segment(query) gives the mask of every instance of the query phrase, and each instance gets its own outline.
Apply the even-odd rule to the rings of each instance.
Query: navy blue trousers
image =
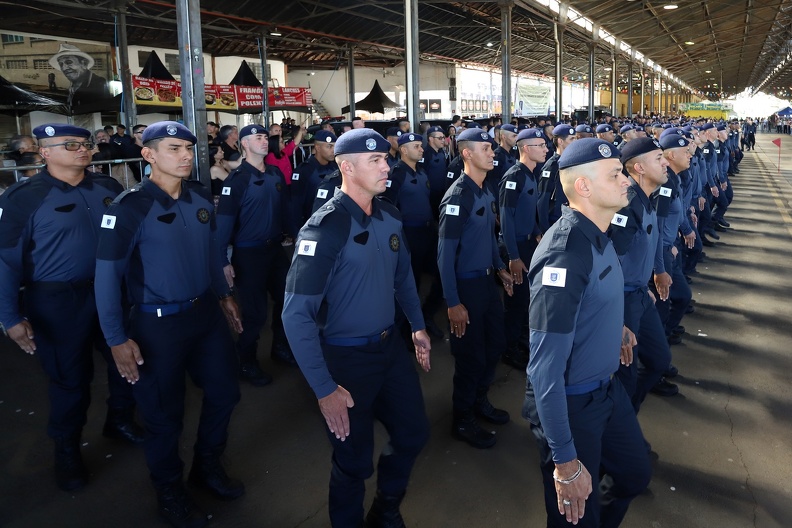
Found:
[[[348,391],[354,401],[354,406],[349,408],[350,434],[343,443],[326,429],[333,449],[329,494],[329,513],[332,527],[343,528],[361,526],[363,521],[363,505],[365,493],[365,480],[373,474],[374,426],[375,419],[383,424],[389,435],[389,443],[379,457],[377,468],[377,488],[387,495],[400,495],[404,493],[416,458],[428,440],[430,428],[418,377],[411,355],[404,353],[405,345],[398,332],[392,332],[385,340],[370,345],[354,347],[322,345],[327,366],[334,381]]]
[[[504,296],[504,322],[506,343],[508,347],[516,347],[526,329],[530,304],[530,287],[526,273],[523,273],[523,281],[521,285],[513,284],[513,296]],[[529,266],[537,245],[535,238],[531,237],[526,240],[518,242],[518,249],[520,258],[527,268]]]
[[[505,349],[504,324],[504,310],[498,286],[492,275],[471,279],[458,279],[458,289],[461,303],[467,308],[470,322],[463,337],[458,339],[452,332],[450,339],[450,348],[455,361],[455,370],[453,380],[453,407],[455,414],[463,414],[472,411],[477,396],[486,394],[494,378],[496,365]]]
[[[120,375],[99,327],[93,285],[87,281],[78,286],[73,286],[66,283],[35,283],[27,285],[25,291],[25,312],[33,328],[37,349],[36,353],[49,379],[50,412],[47,431],[51,438],[79,436],[86,421],[86,415],[91,399],[90,385],[93,377],[93,347],[100,351],[107,362],[107,372],[109,395],[107,402],[111,408],[126,409],[135,406],[131,388]]]
[[[686,280],[680,264],[679,254],[675,260],[674,258],[672,269],[668,270],[672,277],[673,282],[670,289],[668,301],[660,301],[658,296],[657,309],[666,335],[670,335],[675,327],[680,324],[685,314],[685,312],[692,298],[692,292],[690,287]]]
[[[629,398],[616,376],[608,385],[584,395],[567,396],[567,405],[570,428],[578,458],[592,476],[592,493],[587,500],[585,512],[576,527],[589,528],[617,528],[626,514],[631,500],[644,491],[651,480],[651,467],[642,432]],[[531,430],[539,447],[540,465],[544,487],[548,528],[566,528],[572,526],[558,511],[558,499],[553,478],[554,464],[551,451],[536,412],[532,388],[526,389],[526,397],[523,414],[531,423]]]
[[[285,251],[279,242],[272,242],[267,246],[244,248],[235,247],[232,256],[232,263],[236,276],[234,280],[242,319],[243,332],[239,334],[236,346],[240,359],[243,363],[255,361],[260,333],[268,318],[268,293],[272,297],[273,303],[272,323],[273,343],[287,343],[281,317],[284,301],[286,276],[289,268],[289,263]]]
[[[197,456],[219,456],[224,451],[231,414],[240,397],[238,382],[238,362],[235,356],[231,334],[219,304],[212,294],[206,294],[192,308],[170,316],[162,317],[132,309],[130,337],[139,345],[144,362],[139,368],[140,379],[132,388],[148,434],[143,447],[153,483],[158,488],[181,480],[184,465],[179,455],[179,440],[183,427],[185,395],[185,373],[189,375],[195,385],[203,391],[203,400],[194,451]]]
[[[616,374],[631,400],[636,413],[639,411],[641,405],[649,391],[659,380],[668,367],[671,361],[671,353],[660,316],[646,289],[642,288],[631,292],[625,292],[625,324],[632,332],[636,334],[637,344],[633,349],[634,360],[630,366],[620,365],[619,369]]]

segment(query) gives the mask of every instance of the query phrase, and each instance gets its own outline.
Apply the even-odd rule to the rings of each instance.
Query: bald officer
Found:
[[[374,419],[383,423],[391,439],[378,459],[377,496],[366,518],[366,526],[404,526],[399,510],[414,462],[428,439],[429,427],[417,374],[408,356],[404,354],[404,344],[393,326],[395,311],[394,294],[409,321],[418,362],[426,372],[430,367],[430,349],[404,237],[400,213],[390,204],[374,197],[386,191],[389,143],[372,129],[357,129],[344,133],[336,143],[335,156],[344,180],[334,197],[317,211],[300,231],[288,277],[283,315],[284,326],[299,366],[318,400],[333,449],[329,504],[330,522],[333,527],[353,527],[362,526],[365,480],[373,474]]]
[[[614,214],[628,203],[628,180],[623,174],[618,150],[606,141],[587,137],[574,142],[559,158],[560,177],[570,205],[563,208],[563,216],[543,237],[532,260],[528,277],[531,287],[530,325],[531,329],[531,353],[524,411],[539,446],[548,527],[563,527],[571,523],[586,527],[619,526],[631,501],[648,486],[651,470],[640,427],[630,401],[619,379],[612,376],[619,366],[623,332],[623,278],[617,254],[605,233]]]
[[[96,247],[101,216],[122,188],[113,178],[86,170],[94,147],[88,130],[71,125],[47,124],[35,128],[33,132],[40,144],[40,153],[48,165],[40,173],[9,188],[0,198],[0,322],[7,334],[25,352],[37,355],[49,379],[50,410],[47,431],[55,444],[55,472],[57,485],[66,492],[85,486],[88,474],[80,454],[80,439],[91,398],[91,382],[93,375],[93,347],[97,346],[108,362],[108,413],[103,435],[136,443],[143,442],[143,430],[133,422],[134,402],[131,391],[119,375],[104,339],[99,330],[93,287]],[[24,311],[19,306],[19,288],[24,285]]]
[[[199,181],[190,181],[196,138],[183,124],[165,120],[149,126],[144,133],[142,155],[152,166],[151,176],[118,197],[102,218],[97,256],[95,285],[100,321],[121,375],[131,384],[149,436],[143,446],[150,474],[158,498],[159,514],[175,527],[204,525],[207,517],[193,504],[183,485],[183,463],[178,452],[183,423],[185,399],[185,373],[204,393],[189,481],[223,499],[234,499],[245,493],[244,484],[227,476],[220,461],[226,445],[231,414],[240,397],[234,348],[226,319],[237,333],[242,330],[238,310],[223,272],[223,258],[214,239],[215,226],[213,197]],[[133,306],[130,321],[125,320],[121,308],[122,287],[126,290]]]

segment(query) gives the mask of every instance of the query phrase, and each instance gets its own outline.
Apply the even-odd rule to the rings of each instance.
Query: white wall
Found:
[[[348,97],[349,87],[347,75],[347,68],[343,67],[336,71],[316,70],[318,71],[289,69],[288,74],[289,86],[310,86],[313,99],[322,103],[331,115],[336,116],[341,115],[341,109],[349,104]],[[404,67],[379,69],[363,67],[355,67],[355,78],[356,100],[360,100],[368,94],[377,79],[384,93],[394,101],[403,105],[406,97],[406,72]],[[421,63],[419,67],[419,86],[421,99],[439,98],[443,100],[443,115],[450,114],[448,96],[449,78],[454,75],[454,66]],[[386,113],[385,118],[396,117],[396,111]],[[368,118],[365,112],[358,111],[357,115]],[[376,118],[383,118],[379,113]],[[435,117],[432,113],[427,115]]]

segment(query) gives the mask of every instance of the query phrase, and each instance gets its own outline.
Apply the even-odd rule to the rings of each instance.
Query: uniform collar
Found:
[[[147,177],[144,177],[141,183],[143,189],[152,195],[154,199],[162,205],[166,210],[173,206],[177,200],[175,200]],[[181,181],[181,191],[178,200],[187,203],[191,203],[192,201],[191,194],[187,186],[185,181]]]
[[[474,192],[476,196],[480,196],[484,191],[484,184],[480,188],[463,170],[461,174],[462,179],[462,183]]]
[[[412,169],[409,165],[402,160],[400,159],[394,167],[394,168],[398,166],[403,167],[406,172],[411,175],[416,175],[417,171]]]
[[[573,209],[566,205],[562,205],[562,216],[575,226],[577,226],[584,235],[590,242],[595,249],[601,254],[603,254],[609,242],[607,234],[602,232],[593,222],[580,212]]]
[[[631,187],[635,195],[640,201],[644,207],[645,210],[650,211],[653,209],[651,202],[638,183],[630,176],[629,178],[632,182]]]
[[[356,202],[347,195],[339,188],[337,188],[334,195],[334,198],[350,215],[354,219],[364,228],[367,228],[372,218],[379,220],[383,218],[379,202],[376,198],[372,200],[372,213],[370,216],[365,213]]]
[[[38,175],[43,179],[51,183],[55,187],[65,192],[69,192],[77,188],[82,188],[87,190],[91,190],[93,186],[93,180],[90,172],[86,170],[82,181],[77,186],[73,186],[63,181],[56,178],[50,174],[45,167]]]

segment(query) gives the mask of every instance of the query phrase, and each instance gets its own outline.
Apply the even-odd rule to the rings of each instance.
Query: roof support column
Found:
[[[641,63],[639,72],[640,84],[639,92],[640,94],[640,108],[639,113],[644,116],[645,101],[644,103],[645,89],[645,71],[642,63]]]
[[[589,79],[588,110],[588,120],[589,124],[593,125],[596,123],[595,110],[595,53],[599,32],[599,27],[595,25],[592,32],[593,36],[592,40],[588,45],[589,54],[588,75]]]
[[[118,71],[122,85],[124,118],[123,121],[127,129],[131,131],[137,120],[129,62],[127,35],[126,12],[126,0],[120,0],[117,6],[118,40],[116,44],[117,46],[119,58]]]
[[[618,79],[617,73],[616,52],[614,49],[611,56],[611,110],[612,116],[617,117],[619,114],[617,108],[617,93],[618,87],[617,83]]]
[[[659,76],[659,114],[664,115],[665,113],[664,94],[663,77],[661,72]]]
[[[349,94],[349,106],[350,120],[355,117],[356,108],[355,107],[356,99],[355,84],[355,72],[354,49],[351,43],[347,45],[348,60],[347,71]]]
[[[405,40],[407,95],[407,114],[411,124],[411,130],[415,131],[419,130],[420,120],[419,89],[419,49],[418,0],[404,0],[405,6]]]
[[[568,4],[560,1],[558,18],[554,24],[555,50],[555,79],[556,123],[560,123],[563,117],[563,102],[562,98],[563,82],[563,39],[566,25],[568,9]]]
[[[652,68],[651,81],[650,93],[651,97],[650,102],[650,112],[652,115],[655,111],[655,92],[656,74],[654,68]]]
[[[269,119],[270,115],[268,91],[269,79],[267,73],[267,65],[268,59],[266,38],[267,32],[265,29],[260,40],[260,56],[262,71],[262,86],[263,93],[262,102],[263,124],[265,128],[269,129]]]
[[[512,31],[512,9],[514,4],[514,0],[499,0],[501,19],[501,86],[502,90],[501,99],[502,99],[501,112],[502,123],[507,124],[511,122],[512,111],[511,88],[511,65],[512,41],[511,37]]]
[[[194,161],[194,173],[206,187],[210,187],[210,175],[208,157],[208,137],[206,133],[206,116],[204,68],[201,31],[200,0],[176,0],[176,13],[178,32],[178,44],[180,51],[180,58],[183,116],[185,124],[197,137],[196,154]]]
[[[627,113],[629,118],[632,118],[633,114],[633,61],[631,57],[628,63],[628,75],[627,90],[628,94],[627,105]]]

